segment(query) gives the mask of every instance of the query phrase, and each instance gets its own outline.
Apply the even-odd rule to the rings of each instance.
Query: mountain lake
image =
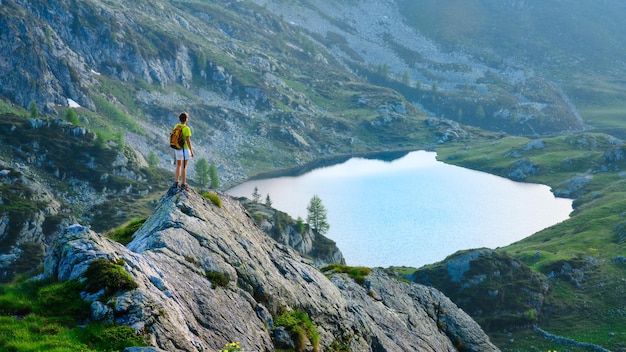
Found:
[[[327,211],[327,218],[330,228],[326,236],[335,241],[342,252],[348,265],[375,267],[402,266],[419,267],[439,261],[459,250],[487,247],[494,248],[505,246],[529,236],[543,229],[567,219],[572,210],[572,199],[555,198],[548,186],[516,182],[486,173],[447,164],[436,160],[436,152],[416,151],[397,157],[364,158],[355,157],[334,165],[317,168],[294,176],[282,176],[247,181],[227,191],[231,196],[243,196],[251,199],[256,186],[261,197],[259,202],[264,202],[268,193],[274,208],[287,213],[295,219],[299,216],[306,221],[308,204],[313,195],[318,195]]]

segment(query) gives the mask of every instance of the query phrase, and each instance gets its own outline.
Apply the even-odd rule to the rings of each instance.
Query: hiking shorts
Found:
[[[189,149],[185,148],[179,150],[175,150],[175,156],[176,160],[187,160],[191,159],[190,153]]]

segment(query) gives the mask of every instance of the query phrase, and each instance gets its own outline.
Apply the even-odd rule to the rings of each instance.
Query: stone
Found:
[[[105,321],[109,322],[112,321],[113,315],[113,310],[104,303],[98,301],[94,301],[91,305],[92,319],[96,321]]]
[[[289,333],[283,326],[275,328],[273,334],[276,348],[293,350],[295,348],[295,344]]]
[[[52,244],[45,258],[43,277],[61,280],[81,279],[90,262],[98,258],[121,264],[137,284],[137,289],[117,293],[103,302],[102,295],[91,295],[93,316],[106,319],[110,314],[103,306],[115,307],[113,316],[116,323],[131,326],[146,337],[156,349],[171,351],[219,350],[227,343],[238,341],[244,350],[270,351],[289,343],[284,330],[274,324],[274,317],[287,309],[297,309],[308,314],[319,334],[319,350],[326,350],[340,336],[355,336],[348,342],[352,351],[454,351],[457,344],[462,344],[468,351],[498,351],[478,325],[449,299],[436,289],[417,284],[409,284],[392,279],[380,269],[373,269],[367,280],[367,289],[345,274],[332,274],[327,277],[290,247],[276,242],[257,227],[240,202],[219,191],[222,208],[192,191],[170,190],[159,202],[154,212],[134,235],[134,239],[126,246],[112,241],[81,225],[75,225],[65,228]],[[225,285],[214,285],[206,276],[207,271],[217,273],[227,279]]]

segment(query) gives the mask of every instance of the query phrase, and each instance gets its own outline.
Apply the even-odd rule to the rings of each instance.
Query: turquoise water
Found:
[[[274,207],[289,214],[295,218],[299,216],[306,220],[306,208],[312,196],[317,194],[326,208],[330,229],[327,236],[335,241],[346,259],[348,265],[363,265],[368,267],[399,265],[418,267],[439,261],[458,250],[484,247],[495,248],[513,243],[545,228],[567,219],[572,209],[572,200],[554,197],[548,186],[514,182],[504,178],[439,162],[434,152],[416,151],[393,161],[353,158],[343,163],[317,169],[301,175],[249,181],[227,191],[231,195],[251,198],[255,187],[262,196],[261,201],[269,194]]]

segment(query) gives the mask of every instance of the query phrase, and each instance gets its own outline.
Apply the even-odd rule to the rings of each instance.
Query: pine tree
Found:
[[[78,126],[79,125],[79,121],[78,116],[74,110],[75,109],[69,108],[66,111],[65,116],[65,120],[71,123],[76,126]]]
[[[148,163],[150,167],[155,167],[159,164],[160,160],[156,153],[155,152],[151,150],[148,155],[147,160]]]
[[[218,174],[218,171],[216,166],[215,163],[211,163],[210,167],[209,168],[209,172],[211,183],[211,188],[214,189],[218,189],[220,185]]]
[[[307,207],[307,213],[308,211],[307,220],[308,224],[320,234],[323,235],[329,230],[330,226],[327,220],[327,213],[325,208],[319,196],[315,195],[311,199],[309,204]]]
[[[410,87],[411,85],[411,77],[409,71],[405,69],[405,70],[402,77],[402,82],[405,86]]]
[[[209,165],[206,159],[202,158],[196,163],[195,168],[195,181],[199,183],[200,185],[205,186],[209,183],[209,179],[210,175]]]
[[[272,202],[269,194],[267,194],[265,201],[265,205],[268,207],[271,207],[272,206]]]
[[[35,101],[32,101],[30,107],[30,116],[35,119],[39,118],[39,114],[37,105]]]
[[[258,187],[255,186],[254,190],[252,194],[253,200],[255,203],[259,203],[261,195],[260,195],[258,191]]]

